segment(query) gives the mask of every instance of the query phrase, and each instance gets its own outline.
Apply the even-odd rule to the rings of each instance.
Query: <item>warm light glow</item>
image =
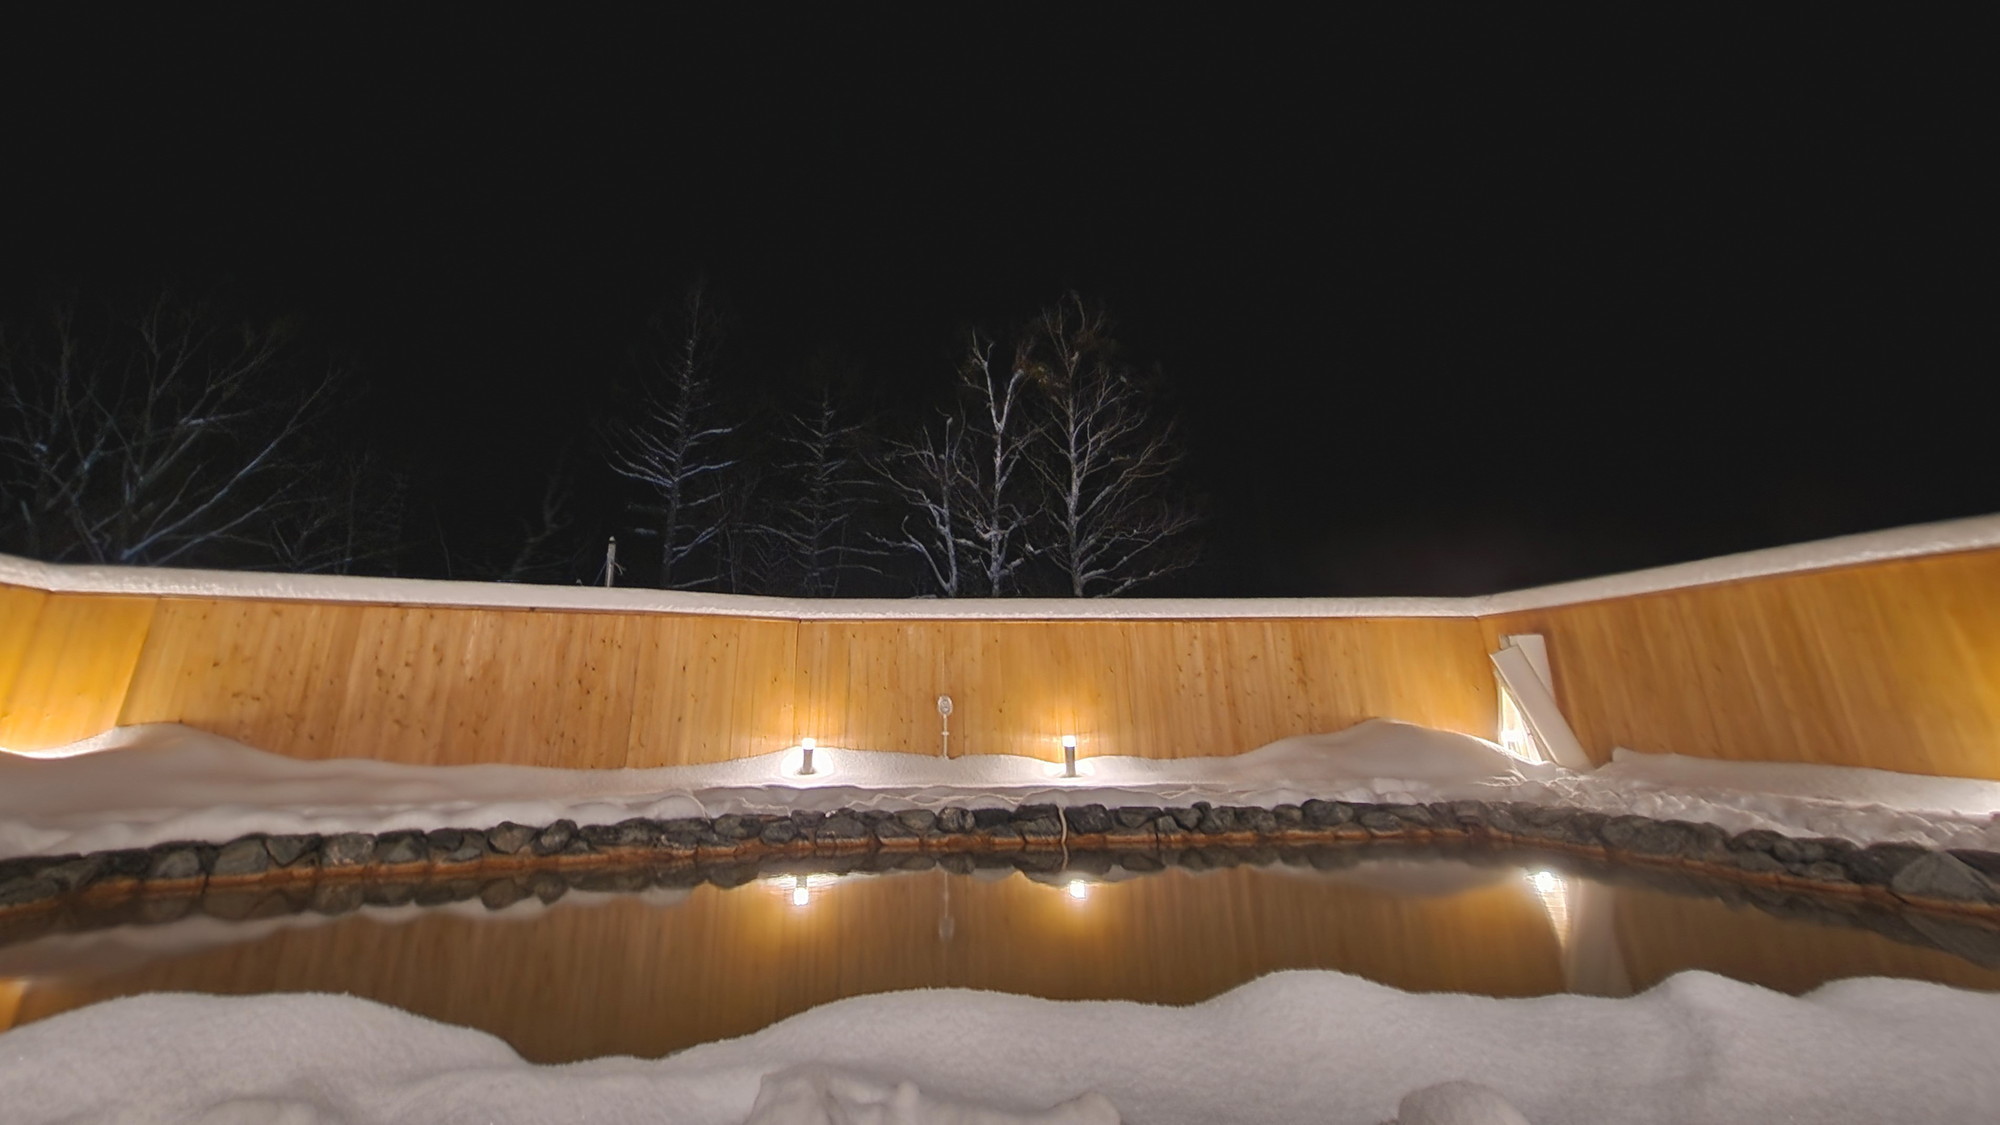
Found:
[[[795,877],[795,883],[791,893],[791,903],[796,907],[803,907],[809,905],[810,899],[810,893],[806,878],[802,875]]]
[[[1078,901],[1086,901],[1089,895],[1089,886],[1084,880],[1071,880],[1066,886],[1066,892],[1071,899]]]
[[[1547,760],[1526,724],[1525,718],[1509,693],[1502,688],[1499,692],[1500,700],[1500,714],[1498,743],[1507,754],[1527,763],[1542,763]]]
[[[1077,745],[1077,738],[1074,734],[1062,736],[1060,742],[1063,749],[1072,751],[1076,749]]]
[[[804,750],[813,750],[816,746],[816,740],[812,737],[804,737],[800,739],[799,744]]]
[[[1566,948],[1571,938],[1571,902],[1569,885],[1563,877],[1552,872],[1544,870],[1527,874],[1527,881],[1538,897],[1550,919],[1551,925],[1560,944]]]

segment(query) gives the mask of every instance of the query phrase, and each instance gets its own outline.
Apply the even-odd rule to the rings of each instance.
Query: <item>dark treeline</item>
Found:
[[[789,372],[751,371],[717,296],[696,283],[633,331],[581,419],[557,417],[522,458],[536,468],[491,484],[480,501],[495,516],[470,528],[417,486],[423,462],[380,442],[382,414],[398,409],[395,393],[313,327],[213,294],[168,290],[139,299],[63,298],[0,325],[0,550],[51,561],[635,586],[800,596],[1112,596],[1151,589],[1197,560],[1200,517],[1181,479],[1182,435],[1156,376],[1122,348],[1107,309],[1070,293],[1018,325],[962,329],[933,374],[899,373],[898,385],[930,392],[888,401],[873,373],[830,351]]]

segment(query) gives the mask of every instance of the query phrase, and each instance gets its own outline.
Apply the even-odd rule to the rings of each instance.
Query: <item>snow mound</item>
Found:
[[[1737,792],[1784,796],[1857,806],[1878,805],[1905,810],[1984,817],[2000,811],[2000,782],[1909,774],[1879,769],[1779,762],[1727,762],[1669,754],[1644,753],[1618,747],[1610,763],[1591,774],[1593,780],[1615,784],[1629,791],[1674,789],[1687,790],[1725,789]]]
[[[1525,785],[1516,799],[1557,802],[1602,812],[1712,823],[1732,832],[1764,828],[1796,836],[1841,838],[1859,843],[1904,842],[1933,848],[2000,849],[2000,782],[1907,774],[1883,770],[1800,763],[1718,761],[1667,754],[1646,754],[1620,748],[1611,763],[1591,773]]]
[[[1455,1080],[1412,1092],[1401,1100],[1395,1125],[1531,1125],[1528,1121],[1496,1091],[1476,1083]]]
[[[248,833],[333,833],[550,823],[609,824],[633,817],[663,818],[850,808],[895,810],[963,805],[1276,805],[1314,798],[1401,803],[1470,799],[1569,805],[1603,812],[1715,823],[1732,832],[1761,827],[1795,835],[2000,851],[2000,783],[1802,764],[1715,761],[1618,751],[1612,764],[1588,774],[1521,762],[1476,737],[1378,718],[1336,733],[1294,736],[1237,756],[1160,759],[1104,756],[1079,759],[1077,778],[1063,779],[1057,762],[1002,754],[957,758],[828,747],[816,750],[814,775],[802,775],[798,748],[724,763],[651,769],[558,769],[502,765],[416,766],[362,759],[299,761],[171,723],[124,728],[46,756],[0,755],[0,858],[141,847],[172,840],[226,841]]]
[[[416,766],[361,759],[301,760],[282,757],[174,723],[121,728],[87,746],[34,757],[0,754],[0,857],[141,847],[170,840],[225,841],[247,833],[378,832],[409,828],[486,827],[510,820],[535,826],[567,817],[581,824],[612,823],[632,817],[660,818],[849,807],[899,809],[988,804],[1276,804],[1319,796],[1495,796],[1551,767],[1524,766],[1478,738],[1374,719],[1336,734],[1291,738],[1238,756],[1176,759],[1088,757],[1078,762],[1079,778],[1063,779],[1055,762],[1004,754],[951,758],[822,747],[815,752],[815,774],[801,776],[799,749],[722,763],[650,769],[574,770],[504,765]]]
[[[1119,1125],[1121,1119],[1114,1106],[1100,1094],[1086,1093],[1041,1113],[1018,1113],[925,1095],[914,1083],[878,1080],[814,1065],[789,1069],[764,1078],[746,1125]]]
[[[803,1121],[897,1121],[925,1106],[964,1122],[1126,1120],[1161,1125],[1238,1121],[1379,1124],[1403,1109],[1436,1121],[1496,1121],[1502,1103],[1538,1125],[1616,1121],[1646,1125],[1792,1120],[1826,1125],[1982,1121],[2000,1101],[2000,1069],[1991,1065],[1991,1044],[2000,1033],[2000,996],[1876,978],[1842,981],[1797,999],[1701,972],[1679,974],[1641,996],[1620,1000],[1573,996],[1502,1000],[1454,994],[1411,994],[1332,972],[1281,972],[1195,1006],[1176,1008],[1121,1002],[1058,1002],[962,990],[901,992],[836,1001],[750,1035],[655,1060],[607,1058],[549,1068],[526,1064],[498,1039],[350,997],[310,994],[227,997],[156,993],[101,1003],[0,1034],[0,1103],[20,1125],[76,1120],[150,1122],[267,1120],[414,1123],[674,1120],[689,1125]],[[1477,1083],[1499,1100],[1475,1101],[1463,1086],[1405,1101],[1405,1095],[1444,1083]],[[1484,1106],[1487,1118],[1435,1116]]]

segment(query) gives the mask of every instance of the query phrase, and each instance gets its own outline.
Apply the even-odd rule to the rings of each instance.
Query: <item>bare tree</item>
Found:
[[[974,542],[966,535],[962,501],[973,489],[964,428],[959,420],[947,414],[939,428],[924,428],[913,441],[888,443],[886,455],[870,463],[888,490],[907,509],[895,536],[877,536],[874,541],[884,549],[916,558],[928,592],[945,597],[959,597],[971,585],[965,561]]]
[[[868,484],[856,449],[863,426],[848,419],[841,409],[831,380],[822,380],[811,401],[787,416],[776,439],[784,452],[774,469],[792,488],[782,502],[768,507],[763,527],[775,568],[793,592],[808,597],[837,597],[841,580],[850,567],[866,567],[866,548],[855,539],[855,523]]]
[[[573,502],[574,496],[573,479],[569,471],[570,454],[566,451],[552,467],[544,482],[535,513],[523,521],[521,535],[508,561],[496,577],[498,581],[516,583],[546,582],[560,579],[575,568],[577,551],[572,547],[566,555],[560,546],[574,525]]]
[[[712,579],[712,573],[694,573],[690,561],[721,532],[720,509],[725,493],[723,474],[736,462],[723,454],[723,445],[738,427],[721,421],[712,398],[712,378],[720,324],[701,284],[690,287],[679,322],[655,318],[637,361],[646,386],[638,417],[610,434],[610,464],[615,472],[642,485],[645,494],[637,506],[649,523],[640,531],[659,540],[659,586],[684,589]]]
[[[1173,423],[1154,414],[1132,368],[1120,359],[1107,314],[1070,294],[1031,323],[1020,349],[1022,367],[1031,372],[1046,401],[1046,417],[1030,460],[1051,501],[1045,508],[1044,554],[1066,580],[1071,596],[1117,596],[1139,584],[1191,565],[1195,557],[1184,535],[1198,522],[1194,512],[1173,493],[1171,477],[1183,458]]]
[[[994,363],[994,343],[975,332],[970,335],[961,371],[962,390],[969,404],[964,425],[967,490],[960,505],[972,563],[985,584],[981,593],[997,597],[1012,592],[1018,573],[1033,552],[1028,536],[1028,509],[1021,503],[1023,483],[1019,478],[1028,453],[1042,433],[1030,414],[1027,401],[1030,385],[1020,349],[999,364]]]
[[[404,529],[409,483],[405,473],[384,465],[378,456],[366,452],[329,455],[317,460],[302,503],[288,504],[273,514],[268,534],[277,567],[296,573],[395,573],[397,558],[407,544]]]
[[[308,434],[326,415],[340,371],[332,362],[308,360],[286,325],[231,317],[211,302],[164,294],[131,316],[82,312],[75,301],[59,305],[41,322],[0,326],[0,486],[5,486],[0,535],[19,549],[49,560],[128,564],[269,565],[291,550],[276,530],[323,498],[305,449]]]

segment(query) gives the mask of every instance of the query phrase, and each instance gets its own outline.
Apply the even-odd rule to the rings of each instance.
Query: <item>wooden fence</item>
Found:
[[[124,724],[181,722],[283,754],[437,764],[482,762],[607,767],[709,762],[773,751],[808,735],[827,745],[932,753],[938,746],[937,695],[953,696],[952,752],[1055,755],[1059,735],[1078,734],[1083,753],[1172,757],[1238,753],[1288,735],[1335,730],[1378,715],[1491,738],[1497,698],[1486,656],[1506,633],[1539,632],[1549,640],[1559,702],[1589,753],[1603,761],[1614,745],[1707,757],[1823,762],[2000,780],[2000,548],[1988,546],[1541,605],[1522,595],[1423,604],[1419,613],[1311,613],[1277,602],[1267,617],[1230,602],[1231,616],[1149,614],[1054,620],[971,616],[947,602],[933,616],[798,616],[795,603],[739,598],[729,612],[570,608],[369,603],[367,580],[350,580],[340,600],[178,593],[108,593],[0,584],[0,746],[23,751],[56,746]]]

